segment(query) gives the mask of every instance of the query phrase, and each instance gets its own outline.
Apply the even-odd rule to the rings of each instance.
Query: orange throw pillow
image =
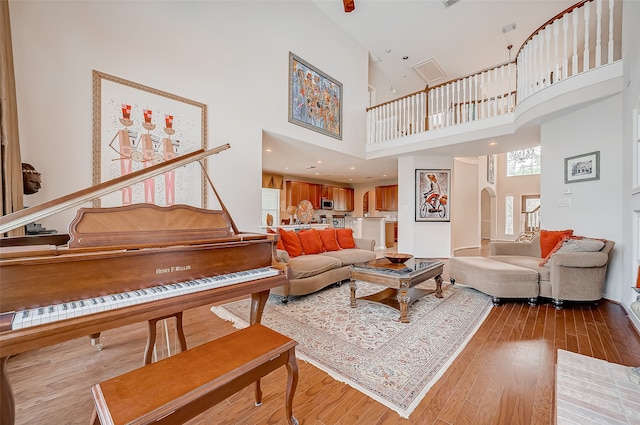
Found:
[[[290,257],[294,257],[302,255],[303,253],[302,247],[297,233],[293,231],[287,231],[279,228],[279,236],[282,241],[284,248],[288,253]]]
[[[336,229],[332,228],[320,230],[319,229],[318,233],[322,241],[325,251],[337,251],[341,249],[338,243],[336,233]]]
[[[565,230],[560,230],[556,231],[546,230],[540,230],[540,239],[541,257],[546,258],[556,246],[561,239],[565,236],[570,236],[574,233],[572,229]]]
[[[352,229],[349,228],[345,229],[336,229],[336,233],[337,239],[339,246],[343,249],[349,249],[357,247],[355,241],[353,237],[353,233]]]
[[[316,229],[312,229],[308,230],[302,230],[298,235],[304,254],[317,254],[325,251],[321,237]]]

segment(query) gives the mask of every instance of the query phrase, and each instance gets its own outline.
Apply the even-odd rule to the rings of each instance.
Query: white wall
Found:
[[[450,209],[452,226],[451,225],[452,252],[458,249],[469,248],[476,248],[480,246],[480,194],[478,189],[479,185],[479,162],[478,158],[455,158],[452,175],[451,198],[455,200],[455,208]],[[486,159],[482,156],[482,160]]]
[[[453,169],[453,158],[444,156],[408,156],[399,158],[398,163],[398,201],[399,205],[398,214],[398,252],[411,253],[416,257],[447,258],[451,257],[451,222],[415,222],[415,169]],[[457,208],[457,200],[451,198],[449,208]]]
[[[613,258],[609,265],[605,293],[606,298],[620,300],[621,257],[618,253],[625,249],[623,239],[622,206],[622,95],[616,95],[548,121],[541,126],[542,171],[541,180],[541,206],[543,227],[547,229],[573,229],[576,235],[610,239],[616,242]],[[564,158],[594,151],[600,151],[600,180],[564,184]],[[570,199],[571,207],[558,207],[559,199]],[[565,194],[565,190],[571,190],[571,194]]]
[[[622,162],[623,175],[621,184],[623,193],[623,204],[622,212],[623,230],[620,246],[625,248],[617,250],[622,260],[622,275],[620,281],[621,303],[627,310],[636,327],[640,330],[640,318],[633,314],[629,308],[631,302],[635,301],[637,294],[630,288],[635,285],[640,263],[640,179],[638,175],[639,164],[637,142],[640,138],[640,129],[637,123],[637,117],[640,112],[640,49],[636,43],[640,38],[640,28],[637,24],[640,20],[640,2],[628,0],[624,2],[623,28],[624,82],[622,120],[623,153]]]
[[[246,231],[257,231],[260,223],[261,151],[263,129],[313,144],[355,155],[364,156],[365,126],[365,109],[368,103],[367,83],[368,53],[329,20],[310,2],[247,1],[239,2],[97,1],[88,2],[11,0],[10,7],[22,160],[33,165],[42,173],[43,189],[25,200],[28,205],[34,205],[92,185],[92,70],[97,70],[206,104],[208,108],[208,147],[214,147],[229,142],[232,148],[210,159],[209,169],[212,180],[239,228]],[[288,123],[288,56],[290,50],[343,84],[343,141]],[[47,227],[65,231],[74,213],[70,212],[42,223]],[[312,30],[307,16],[313,16]]]

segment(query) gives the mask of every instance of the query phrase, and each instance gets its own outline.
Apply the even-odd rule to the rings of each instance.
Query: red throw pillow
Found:
[[[279,229],[279,236],[282,241],[284,248],[288,253],[290,257],[294,257],[302,255],[303,253],[302,247],[297,233],[293,231],[287,231],[283,229]]]
[[[332,228],[320,230],[319,229],[318,233],[322,241],[325,251],[337,251],[341,249],[338,243],[336,233],[336,229]]]
[[[574,233],[572,229],[565,230],[560,230],[556,231],[546,230],[540,230],[540,239],[541,257],[546,258],[549,254],[561,240],[563,236],[570,236]]]
[[[357,247],[355,241],[353,237],[353,233],[352,229],[348,228],[349,229],[336,229],[336,233],[337,239],[339,246],[343,249],[349,249]]]
[[[298,235],[304,254],[317,254],[325,251],[322,240],[316,229],[312,229],[308,230],[302,230]]]

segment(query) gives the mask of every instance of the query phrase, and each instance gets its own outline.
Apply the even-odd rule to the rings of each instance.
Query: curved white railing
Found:
[[[436,86],[367,109],[367,144],[375,144],[431,130],[453,126],[512,112],[517,104],[540,90],[567,78],[621,59],[621,42],[622,2],[618,0],[583,0],[547,21],[527,39],[517,53],[515,61],[506,63]]]

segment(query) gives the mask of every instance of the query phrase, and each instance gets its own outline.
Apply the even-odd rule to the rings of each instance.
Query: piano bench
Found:
[[[296,341],[259,324],[254,325],[209,342],[95,385],[91,389],[95,405],[91,424],[181,424],[203,412],[254,382],[256,405],[261,405],[262,393],[260,386],[260,379],[282,366],[286,366],[288,372],[285,409],[289,425],[299,424],[292,412],[293,399],[298,379],[298,368],[295,352]]]

